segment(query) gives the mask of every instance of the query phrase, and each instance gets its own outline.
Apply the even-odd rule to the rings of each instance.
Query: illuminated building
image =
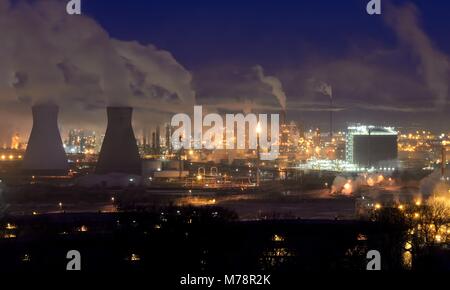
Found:
[[[167,124],[165,128],[165,146],[166,152],[167,154],[171,154],[172,152],[171,138],[172,132],[172,128],[170,124]]]
[[[398,156],[397,141],[398,133],[393,128],[389,127],[363,126],[349,126],[346,143],[346,161],[349,163],[367,167],[375,167],[384,164],[396,162]]]
[[[284,124],[281,126],[280,147],[280,153],[283,154],[295,153],[299,151],[298,143],[301,135],[296,124],[292,122],[288,124]]]
[[[65,147],[66,153],[79,154],[92,154],[96,153],[97,141],[96,132],[87,130],[77,129],[71,129],[69,133],[68,139]]]
[[[403,128],[401,134],[399,134],[399,141],[398,145],[399,151],[399,159],[403,168],[431,168],[431,166],[440,162],[442,158],[442,149],[447,147],[445,159],[448,160],[450,156],[448,148],[450,144],[450,135],[445,133],[435,134],[427,130],[420,128]]]
[[[21,145],[20,147],[20,137],[18,133],[16,133],[16,135],[15,133],[11,139],[11,149],[16,150],[20,149]]]

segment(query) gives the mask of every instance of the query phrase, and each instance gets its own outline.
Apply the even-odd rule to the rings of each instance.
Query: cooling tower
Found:
[[[26,152],[24,158],[22,167],[24,174],[52,176],[53,175],[67,175],[68,169],[68,164],[67,157],[64,150],[60,134],[57,123],[58,113],[58,108],[55,104],[43,104],[32,106],[33,120],[33,125]]]
[[[108,124],[96,169],[96,174],[121,173],[139,175],[141,174],[141,162],[135,137],[132,126],[132,107],[107,107]]]

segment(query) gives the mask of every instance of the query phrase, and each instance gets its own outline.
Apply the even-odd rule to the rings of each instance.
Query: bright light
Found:
[[[9,223],[7,223],[6,229],[9,230],[13,230],[17,228],[17,226],[13,224]]]
[[[87,232],[88,231],[88,227],[84,225],[83,225],[76,230],[79,232]]]
[[[441,235],[436,235],[435,238],[436,242],[440,243],[442,240],[442,239]]]
[[[280,235],[275,234],[272,238],[272,241],[279,242],[280,242],[284,241],[284,237]]]
[[[202,175],[197,175],[197,179],[198,181],[202,180],[203,176],[202,178]]]
[[[375,206],[375,209],[381,209],[381,204],[377,203]]]
[[[259,134],[260,134],[262,130],[260,122],[259,121],[256,127],[256,133]]]
[[[140,261],[141,259],[139,255],[133,253],[131,256],[130,260],[133,261]]]

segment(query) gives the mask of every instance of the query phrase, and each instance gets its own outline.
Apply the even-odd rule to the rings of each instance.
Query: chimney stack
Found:
[[[96,169],[96,174],[121,173],[139,175],[141,175],[141,163],[138,149],[132,125],[132,113],[133,109],[130,107],[107,107],[108,124],[105,136],[100,153]]]
[[[444,146],[442,147],[441,156],[441,177],[444,178],[446,173],[446,147]]]

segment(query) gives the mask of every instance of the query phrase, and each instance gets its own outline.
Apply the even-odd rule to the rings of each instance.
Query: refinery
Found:
[[[46,187],[58,186],[63,191],[74,189],[82,191],[125,192],[131,189],[146,195],[156,196],[182,204],[227,204],[234,210],[236,195],[245,200],[276,199],[280,194],[298,198],[334,199],[340,197],[350,198],[356,204],[366,191],[377,191],[399,197],[405,189],[411,197],[423,195],[421,187],[427,176],[440,175],[442,180],[446,183],[447,149],[449,135],[444,133],[436,134],[424,130],[408,131],[404,128],[399,128],[352,124],[344,131],[323,133],[318,130],[304,130],[293,122],[280,124],[279,155],[276,160],[261,160],[258,149],[173,149],[172,134],[175,128],[166,123],[155,126],[154,130],[144,130],[136,137],[132,124],[133,107],[107,107],[107,129],[104,137],[86,129],[70,129],[64,142],[58,129],[58,107],[53,104],[43,104],[33,107],[33,127],[28,142],[22,142],[18,134],[11,135],[11,144],[3,148],[0,155],[1,179],[5,185],[14,184],[16,195],[25,194],[35,186]],[[330,213],[328,217],[354,218],[355,214],[341,213],[337,211]],[[245,216],[258,217],[258,210],[249,206]],[[422,181],[414,183],[409,175],[420,176]],[[309,216],[302,215],[300,210],[293,210],[299,212],[298,217],[315,217],[314,212]],[[65,196],[62,192],[59,199],[63,200]]]
[[[114,216],[150,210],[156,206],[161,209],[161,217],[152,227],[159,229],[172,218],[174,207],[179,215],[186,210],[212,211],[213,216],[233,214],[233,218],[243,222],[273,220],[308,220],[313,223],[372,222],[385,210],[396,210],[414,225],[407,237],[421,242],[406,241],[406,250],[400,253],[402,269],[413,268],[413,247],[422,247],[431,240],[433,245],[446,245],[450,238],[448,234],[449,222],[433,223],[447,208],[450,176],[447,171],[447,147],[450,143],[450,136],[444,133],[434,134],[429,131],[367,125],[352,124],[344,131],[330,133],[312,129],[305,131],[293,122],[280,124],[279,148],[280,154],[276,160],[261,160],[256,149],[173,149],[171,137],[174,127],[167,124],[158,124],[153,130],[143,130],[139,137],[133,128],[133,107],[107,107],[107,130],[104,136],[87,129],[70,129],[62,139],[58,126],[58,107],[54,104],[41,104],[32,108],[33,125],[29,140],[22,142],[19,134],[12,134],[10,146],[4,146],[0,154],[2,215],[8,221],[1,233],[0,240],[14,240],[27,225],[20,221],[28,216],[46,219],[52,214],[63,215],[64,223],[72,224],[70,216],[84,213],[83,224],[75,225],[75,233],[89,232],[94,226],[85,214],[97,212]],[[139,263],[142,252],[128,257],[132,263]],[[195,211],[187,214],[187,224],[197,217]],[[274,241],[281,242],[287,237],[274,233]],[[367,241],[366,235],[359,233],[357,241]],[[21,258],[25,262],[31,260],[31,253]],[[289,257],[290,253],[280,253],[281,257]],[[421,227],[431,227],[425,232],[421,231]],[[388,265],[395,268],[399,265]]]
[[[310,273],[381,271],[407,273],[450,271],[450,156],[449,55],[448,24],[450,4],[440,3],[443,8],[412,0],[392,1],[373,14],[357,1],[200,1],[70,1],[72,6],[83,3],[81,15],[66,13],[67,1],[0,0],[0,229],[0,274],[78,271],[86,273],[130,273],[143,274],[148,280],[171,288],[262,285],[255,280],[265,276],[262,283],[280,288],[284,283],[302,287],[301,280]]]

